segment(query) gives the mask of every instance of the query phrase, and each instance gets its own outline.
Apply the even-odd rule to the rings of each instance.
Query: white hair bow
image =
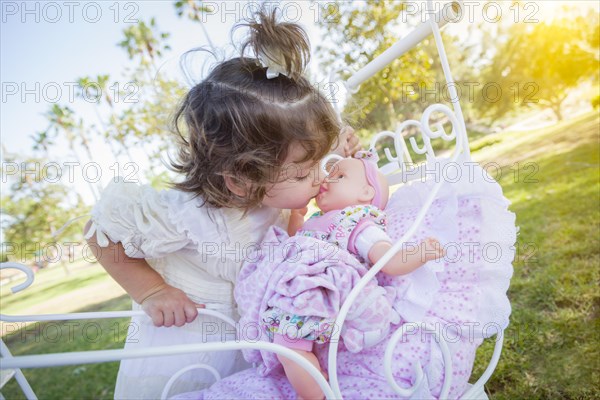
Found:
[[[273,53],[269,52],[268,55],[262,53],[258,54],[258,61],[262,67],[267,68],[266,75],[267,79],[272,79],[277,77],[281,74],[287,77],[285,62],[281,62],[285,59],[278,52],[277,56],[274,56]]]

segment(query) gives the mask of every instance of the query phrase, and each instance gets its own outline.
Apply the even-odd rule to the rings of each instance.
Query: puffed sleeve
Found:
[[[185,248],[196,248],[186,234],[175,225],[169,218],[169,205],[166,197],[148,185],[140,185],[136,183],[128,183],[120,179],[110,183],[103,191],[101,198],[92,210],[92,224],[86,235],[89,239],[95,232],[98,244],[103,248],[109,245],[108,239],[122,244],[127,255],[136,258],[157,258]]]
[[[354,237],[354,242],[349,244],[349,248],[354,247],[356,254],[360,255],[365,260],[369,260],[368,254],[373,245],[381,241],[393,244],[392,239],[388,236],[384,230],[372,223],[370,223]]]
[[[380,240],[392,242],[386,234],[386,213],[375,206],[369,205],[362,206],[352,206],[344,209],[342,215],[343,217],[340,222],[340,225],[344,226],[346,232],[351,232],[350,236],[345,244],[345,248],[353,254],[360,254],[366,261],[369,257],[364,257],[361,251],[363,251],[365,246],[369,246]],[[373,241],[368,243],[364,243],[365,230],[369,230],[373,236]],[[360,238],[364,239],[361,242],[363,249],[357,248],[357,242]]]

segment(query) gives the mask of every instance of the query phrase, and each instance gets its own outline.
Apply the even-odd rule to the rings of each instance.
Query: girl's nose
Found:
[[[326,178],[324,171],[323,172],[321,168],[315,168],[315,170],[313,182],[313,186],[319,186],[325,182]]]

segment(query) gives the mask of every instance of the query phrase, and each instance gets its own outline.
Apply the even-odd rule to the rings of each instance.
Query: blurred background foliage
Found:
[[[517,20],[506,18],[494,23],[482,22],[464,25],[466,31],[461,37],[444,34],[444,44],[455,82],[463,92],[459,92],[467,124],[477,127],[487,126],[488,130],[532,110],[550,108],[558,120],[563,118],[562,105],[568,94],[583,83],[598,83],[599,22],[597,13],[591,12],[584,14],[574,6],[564,6],[560,16],[550,21],[529,22],[525,16]],[[392,127],[400,121],[420,117],[421,110],[437,98],[431,92],[444,90],[445,81],[434,41],[432,36],[421,45],[394,61],[376,76],[363,84],[344,110],[347,119],[371,132]],[[317,24],[324,30],[326,39],[317,49],[317,55],[322,62],[323,67],[341,70],[344,78],[350,77],[349,69],[355,71],[367,64],[398,40],[398,32],[406,32],[409,20],[397,17],[412,3],[407,2],[367,0],[362,2],[340,3],[335,22],[329,19],[321,19]],[[525,15],[526,3],[513,2],[513,6]],[[412,91],[413,82],[421,89]],[[597,94],[587,101],[598,101]],[[500,88],[502,95],[496,95],[496,88]],[[482,90],[487,85],[489,91]]]

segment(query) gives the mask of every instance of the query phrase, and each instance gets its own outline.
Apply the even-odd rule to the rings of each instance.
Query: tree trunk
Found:
[[[81,166],[83,173],[83,169],[84,165],[83,165],[80,157],[75,149],[74,141],[74,137],[68,135],[69,145],[72,154],[73,154],[77,161],[79,166]],[[99,197],[95,187],[90,180],[89,180],[84,176],[83,178],[86,182],[88,185],[93,196],[95,202],[99,201]]]
[[[557,117],[558,121],[562,121],[563,119],[563,117],[561,111],[561,107],[562,101],[561,103],[552,105],[551,108],[556,117]]]
[[[65,262],[62,258],[62,254],[59,263],[61,267],[62,267],[64,272],[67,277],[70,275],[70,271],[68,267],[68,262]],[[50,231],[53,235],[56,230],[51,223],[49,225]],[[57,256],[55,255],[57,254],[53,254],[53,257]]]
[[[99,111],[98,106],[94,106],[94,109],[98,120],[101,125],[104,135],[108,130],[106,124],[102,118]],[[118,157],[118,153],[115,149],[112,142],[109,137],[106,137],[106,141],[113,156],[116,162],[118,162],[119,161]],[[111,102],[110,98],[109,97],[106,101],[107,101],[110,106]]]
[[[550,106],[553,112],[559,121],[563,121],[563,116],[561,110],[562,103],[563,103],[567,96],[568,95],[564,95],[560,98],[555,98],[549,101],[550,105]]]

